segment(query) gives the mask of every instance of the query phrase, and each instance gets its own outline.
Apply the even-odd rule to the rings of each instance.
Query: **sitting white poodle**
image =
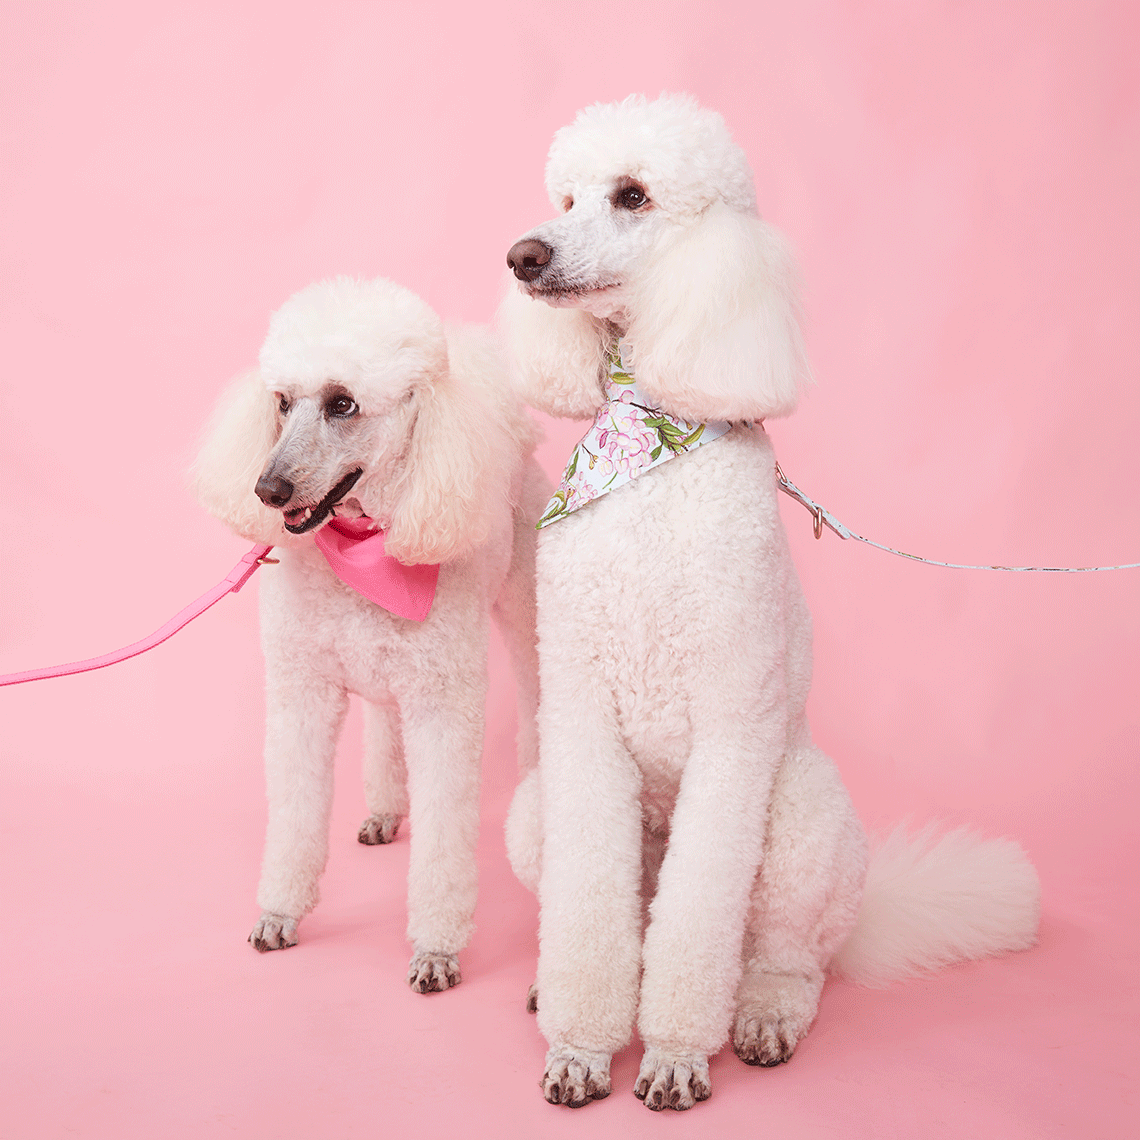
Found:
[[[485,331],[445,326],[420,298],[384,279],[364,282],[341,278],[304,288],[273,315],[256,370],[239,379],[221,404],[197,462],[195,487],[203,505],[246,539],[273,544],[280,562],[260,574],[261,627],[267,677],[266,765],[269,818],[258,901],[263,911],[249,939],[261,951],[292,946],[300,919],[314,907],[326,859],[336,741],[352,691],[365,700],[364,786],[369,813],[358,838],[365,843],[390,843],[403,816],[411,818],[407,935],[415,948],[407,981],[420,993],[445,989],[460,982],[457,955],[472,933],[489,617],[494,609],[515,661],[520,710],[520,764],[533,767],[536,688],[533,585],[534,521],[550,487],[533,460],[534,424],[518,400],[508,395],[502,364]]]
[[[508,846],[518,876],[539,893],[541,912],[537,1021],[550,1046],[542,1086],[548,1101],[576,1106],[609,1095],[611,1055],[626,1046],[636,1023],[645,1051],[635,1091],[652,1109],[689,1107],[710,1095],[709,1059],[730,1037],[741,1060],[763,1066],[787,1061],[812,1024],[828,969],[870,984],[1033,943],[1039,914],[1037,876],[1016,844],[968,835],[894,837],[867,868],[865,835],[832,761],[813,744],[804,711],[811,675],[811,626],[778,513],[774,453],[761,421],[793,411],[807,371],[799,328],[796,273],[782,237],[757,217],[751,169],[720,117],[682,96],[590,107],[555,136],[546,171],[548,193],[563,215],[526,233],[507,258],[522,287],[503,303],[518,379],[531,404],[555,415],[596,418],[542,517],[537,560],[540,766],[520,783],[508,821]]]

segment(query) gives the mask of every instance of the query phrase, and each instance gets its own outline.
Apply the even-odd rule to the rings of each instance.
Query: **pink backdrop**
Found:
[[[1140,21],[1130,3],[593,3],[384,4],[8,3],[0,49],[3,250],[0,671],[94,655],[143,635],[223,575],[246,547],[197,510],[183,475],[209,405],[230,375],[254,359],[270,311],[301,284],[334,272],[393,276],[451,317],[486,321],[496,308],[506,247],[548,213],[541,173],[549,136],[584,103],[682,89],[721,110],[754,163],[762,212],[788,232],[802,259],[816,389],[794,418],[771,429],[789,475],[855,529],[890,544],[949,561],[1076,564],[1138,562],[1140,250]],[[521,1002],[533,972],[535,905],[507,870],[500,829],[514,769],[509,681],[496,648],[486,771],[480,926],[455,993],[419,998],[402,981],[406,840],[381,850],[358,847],[357,720],[345,735],[326,895],[294,951],[260,957],[242,942],[252,922],[264,812],[260,770],[261,688],[254,589],[232,598],[157,652],[106,672],[3,691],[0,1133],[12,1137],[690,1136],[1115,1138],[1131,1135],[1137,1088],[1137,658],[1140,572],[1038,577],[930,569],[829,537],[814,543],[808,515],[789,501],[786,518],[817,626],[815,733],[841,765],[867,822],[940,817],[1019,837],[1040,868],[1046,897],[1038,949],[879,993],[830,985],[817,1026],[791,1065],[771,1072],[716,1058],[713,1100],[688,1116],[651,1117],[629,1094],[638,1054],[617,1059],[615,1096],[578,1114],[545,1106],[536,1088],[544,1047]],[[542,453],[553,474],[575,428],[556,424]]]

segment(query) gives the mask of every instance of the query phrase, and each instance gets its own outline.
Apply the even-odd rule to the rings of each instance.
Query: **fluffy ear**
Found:
[[[790,251],[780,233],[759,219],[718,202],[710,205],[694,224],[669,234],[643,274],[631,284],[627,338],[633,349],[632,365],[638,384],[666,410],[690,420],[757,420],[793,412],[803,385],[810,379],[799,323],[798,276]]]
[[[488,335],[479,329],[448,327],[448,360],[445,368],[416,391],[417,415],[406,464],[386,538],[385,551],[407,564],[447,562],[460,557],[488,539],[496,520],[504,517],[513,477],[523,454],[532,451],[538,430],[510,388],[501,356]]]
[[[512,282],[499,310],[499,319],[511,360],[511,381],[521,397],[534,408],[558,417],[591,418],[604,400],[602,390],[605,338],[603,322],[587,312],[574,308],[556,308],[522,294]]]
[[[286,537],[280,513],[265,507],[254,493],[254,487],[276,441],[277,429],[273,397],[267,390],[258,371],[254,370],[239,376],[221,398],[206,429],[204,441],[192,469],[193,488],[200,504],[241,536],[255,542],[278,544]]]

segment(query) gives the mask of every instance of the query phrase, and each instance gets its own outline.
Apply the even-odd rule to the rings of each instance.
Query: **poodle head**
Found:
[[[343,278],[310,286],[293,296],[273,316],[259,356],[260,376],[275,410],[277,437],[253,490],[266,506],[281,512],[284,527],[290,534],[304,534],[324,525],[334,511],[374,518],[382,527],[390,524],[420,402],[447,368],[447,348],[441,321],[426,304],[409,292],[384,280],[361,283]]]
[[[486,536],[487,509],[477,497],[505,493],[496,473],[511,449],[510,424],[502,426],[480,398],[467,350],[458,375],[452,367],[445,327],[433,311],[414,294],[386,280],[361,281],[341,277],[309,286],[292,296],[272,317],[256,371],[241,378],[223,405],[197,463],[196,485],[202,504],[248,538],[276,544],[317,530],[335,515],[367,516],[387,532],[386,551],[406,562],[437,562],[456,557]],[[493,363],[482,359],[474,370],[493,371]],[[481,433],[480,412],[491,422]]]
[[[601,399],[599,373],[607,341],[624,336],[638,381],[667,410],[691,419],[757,419],[792,411],[807,373],[799,327],[796,270],[781,236],[757,217],[751,169],[720,116],[682,95],[666,95],[652,102],[636,95],[616,104],[592,106],[556,133],[547,164],[547,190],[562,215],[523,234],[507,256],[522,293],[508,298],[504,311],[524,393],[537,405],[557,414],[589,414]]]

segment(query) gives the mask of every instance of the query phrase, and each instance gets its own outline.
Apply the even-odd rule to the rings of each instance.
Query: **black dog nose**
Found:
[[[532,281],[539,277],[552,258],[553,252],[551,247],[536,239],[524,239],[514,244],[508,252],[507,263],[519,281]]]
[[[265,505],[275,508],[280,508],[287,504],[293,495],[294,487],[289,481],[279,476],[262,474],[255,487],[255,492]]]

